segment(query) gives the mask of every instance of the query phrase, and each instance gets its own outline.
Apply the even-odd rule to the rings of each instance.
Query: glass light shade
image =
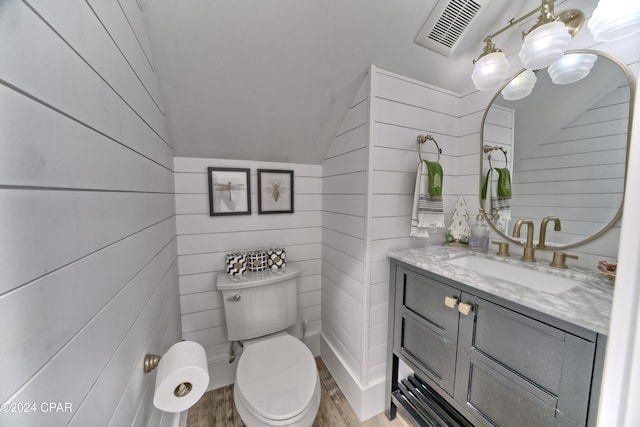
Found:
[[[498,88],[505,80],[507,76],[509,68],[509,64],[505,56],[502,52],[494,52],[483,56],[477,60],[471,77],[475,87],[479,90],[492,90]]]
[[[634,34],[640,31],[640,3],[635,0],[600,0],[597,6],[588,22],[588,26],[593,34],[595,40],[599,42],[606,42],[618,40]]]
[[[543,69],[561,58],[569,43],[571,37],[564,23],[560,21],[555,21],[543,25],[533,30],[525,37],[519,56],[525,68],[534,70]]]
[[[526,97],[531,93],[537,81],[537,77],[533,71],[528,68],[513,79],[511,81],[501,92],[505,100],[518,100]]]
[[[573,83],[578,81],[587,76],[592,68],[598,56],[594,54],[585,54],[575,53],[573,54],[566,54],[561,59],[550,65],[547,71],[549,74],[553,83],[561,85]]]

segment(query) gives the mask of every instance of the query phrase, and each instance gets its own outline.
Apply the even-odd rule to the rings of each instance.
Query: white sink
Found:
[[[519,266],[478,256],[469,255],[448,260],[444,262],[467,269],[468,269],[480,274],[512,282],[536,290],[552,294],[559,294],[569,290],[581,283],[572,279]]]

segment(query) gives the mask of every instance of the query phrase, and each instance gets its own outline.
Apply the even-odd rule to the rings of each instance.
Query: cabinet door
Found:
[[[461,316],[457,373],[454,395],[455,399],[488,425],[507,426],[549,426],[586,425],[595,343],[588,341],[474,296],[463,294],[462,301],[474,302],[474,312],[468,316]]]
[[[396,301],[401,304],[401,309],[396,311],[396,328],[394,340],[394,349],[419,368],[422,374],[429,378],[451,395],[453,395],[453,383],[455,372],[455,366],[458,329],[458,315],[456,303],[452,307],[446,305],[445,299],[449,298],[449,305],[460,299],[460,291],[445,284],[407,270],[399,269],[396,284]]]

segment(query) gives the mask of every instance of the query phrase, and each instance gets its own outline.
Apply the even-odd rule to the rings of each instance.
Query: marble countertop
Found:
[[[608,335],[613,293],[613,284],[601,274],[576,268],[560,269],[549,267],[548,262],[524,263],[517,256],[505,258],[494,255],[468,251],[468,249],[445,246],[433,246],[393,251],[388,254],[391,258],[464,284],[468,286],[499,297],[598,333]],[[472,270],[450,264],[444,261],[470,254],[565,277],[580,281],[580,285],[559,294],[552,294],[536,290],[508,281],[480,274]]]

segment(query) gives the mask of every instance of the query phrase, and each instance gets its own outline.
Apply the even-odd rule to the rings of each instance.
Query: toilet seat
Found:
[[[301,341],[289,335],[285,335],[254,343],[245,347],[238,363],[234,393],[237,397],[236,406],[243,406],[254,418],[267,425],[290,425],[308,416],[313,420],[318,409],[320,398],[320,387],[317,369],[312,353]]]

